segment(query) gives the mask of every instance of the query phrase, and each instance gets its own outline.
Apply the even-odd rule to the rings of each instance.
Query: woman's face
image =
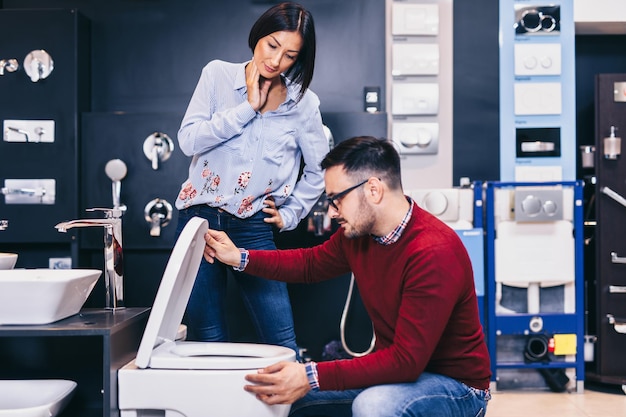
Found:
[[[279,31],[270,34],[260,39],[255,46],[253,59],[262,77],[269,79],[277,77],[282,73],[286,72],[296,61],[302,44],[302,38],[299,32]]]

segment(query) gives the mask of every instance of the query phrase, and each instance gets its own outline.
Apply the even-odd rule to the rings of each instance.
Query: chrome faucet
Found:
[[[94,227],[104,227],[104,249],[105,269],[104,273],[105,283],[106,299],[105,308],[114,310],[124,308],[123,293],[123,274],[122,227],[122,215],[125,207],[112,209],[104,208],[90,208],[85,211],[103,211],[106,217],[102,219],[80,219],[59,223],[54,227],[60,232],[68,232],[66,231],[73,228]]]
[[[7,220],[0,220],[0,231],[3,231],[7,229],[9,224],[9,221]]]

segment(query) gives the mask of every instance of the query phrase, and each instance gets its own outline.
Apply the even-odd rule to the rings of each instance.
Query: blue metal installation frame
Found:
[[[485,182],[486,204],[485,210],[486,216],[486,267],[487,281],[486,285],[487,309],[487,343],[491,357],[492,379],[492,386],[497,380],[497,369],[502,368],[575,368],[576,374],[576,392],[582,392],[584,388],[584,299],[583,244],[584,239],[583,220],[583,181],[566,181],[563,182]],[[496,283],[495,270],[495,242],[496,234],[494,217],[495,189],[513,187],[541,187],[543,186],[557,186],[572,187],[574,191],[573,220],[575,244],[575,313],[565,313],[516,314],[510,316],[496,315],[495,310]],[[499,362],[497,356],[496,336],[505,335],[523,335],[532,334],[529,329],[529,320],[539,315],[543,321],[543,332],[555,334],[576,334],[576,349],[575,362],[558,361],[526,363],[522,360],[518,362]]]

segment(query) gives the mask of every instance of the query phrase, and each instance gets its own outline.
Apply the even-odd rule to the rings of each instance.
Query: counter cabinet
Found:
[[[8,325],[0,326],[0,379],[67,379],[75,381],[78,385],[69,404],[59,417],[109,417],[118,415],[117,404],[117,370],[134,358],[143,334],[149,314],[149,308],[126,308],[121,310],[85,309],[71,317],[46,325]]]

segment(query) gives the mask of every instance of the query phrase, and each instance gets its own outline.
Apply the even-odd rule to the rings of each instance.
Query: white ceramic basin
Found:
[[[16,263],[18,256],[17,254],[13,253],[8,253],[0,252],[0,270],[8,270],[13,269]]]
[[[101,275],[101,271],[93,269],[15,269],[11,270],[0,271],[0,325],[48,324],[78,313]]]
[[[73,381],[67,380],[52,380],[0,380],[0,417],[53,417],[58,415],[65,407],[69,401],[77,384]]]

